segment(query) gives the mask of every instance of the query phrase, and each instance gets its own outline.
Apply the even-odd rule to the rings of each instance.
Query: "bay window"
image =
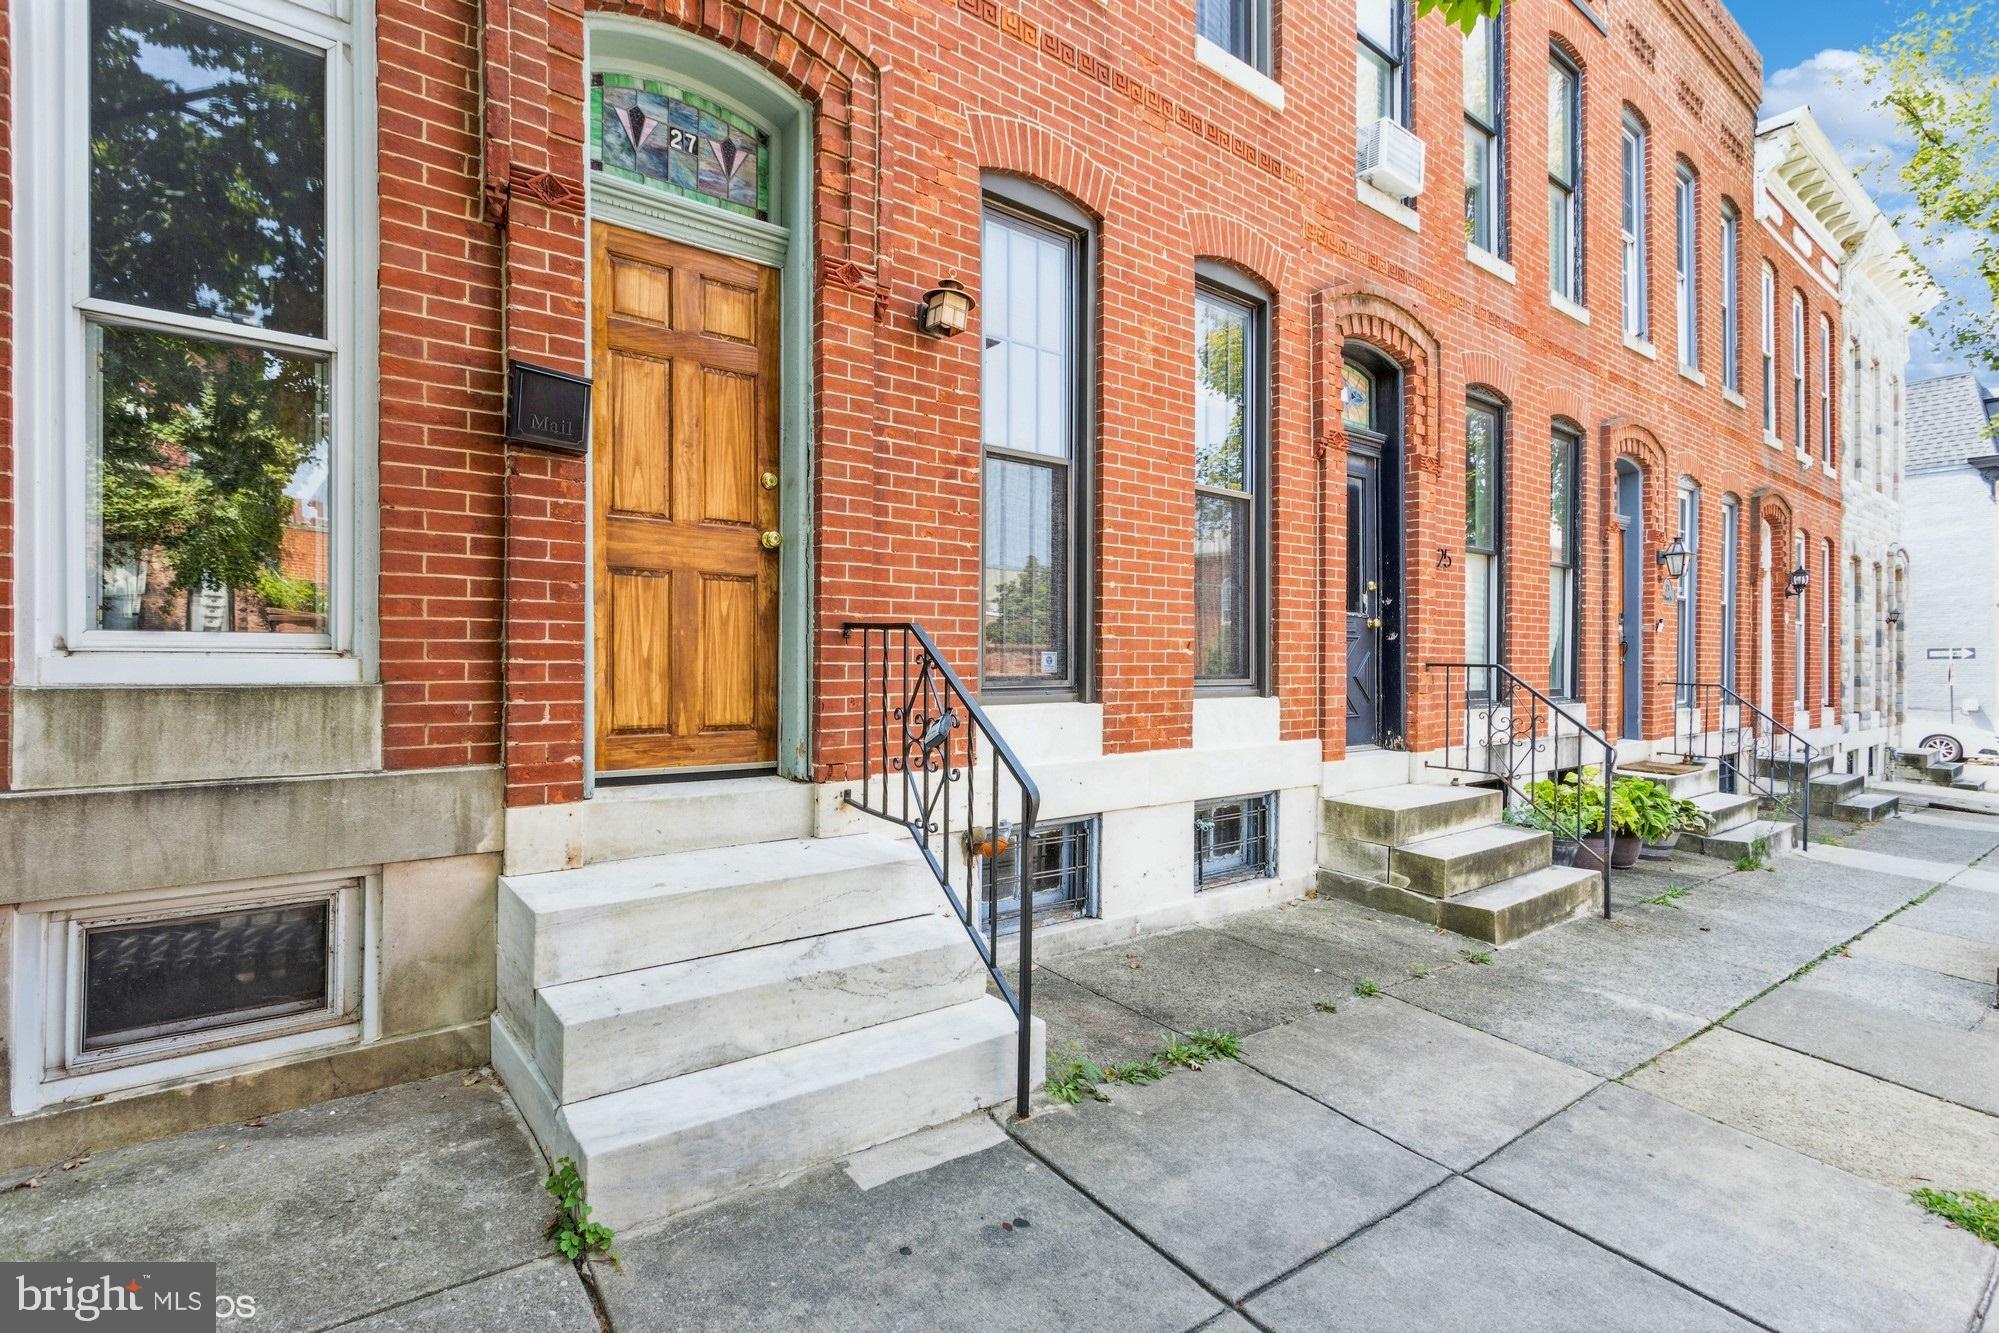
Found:
[[[22,199],[23,378],[60,389],[22,404],[37,511],[29,608],[39,657],[24,674],[54,683],[357,679],[353,639],[357,531],[352,483],[362,347],[356,242],[364,221],[352,166],[358,127],[346,6],[272,0],[255,18],[202,0],[91,0],[73,5],[34,0],[21,6],[21,103],[53,109],[21,123],[26,177],[49,183]]]
[[[1012,183],[1025,200],[988,194],[982,232],[983,305],[981,411],[984,462],[982,689],[1035,691],[1073,695],[1082,688],[1079,571],[1084,507],[1079,472],[1087,462],[1084,441],[1088,415],[1082,389],[1085,339],[1083,309],[1089,238],[1084,218],[1050,194]]]

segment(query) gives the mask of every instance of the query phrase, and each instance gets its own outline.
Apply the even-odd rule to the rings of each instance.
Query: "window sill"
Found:
[[[1678,368],[1679,375],[1684,379],[1699,386],[1705,387],[1707,382],[1705,376],[1698,368],[1682,364]]]
[[[1623,339],[1624,347],[1650,360],[1657,360],[1658,353],[1655,346],[1649,341],[1627,333]]]
[[[1420,220],[1415,210],[1383,191],[1365,181],[1356,179],[1358,202],[1399,223],[1413,233],[1420,233]]]
[[[1724,387],[1721,392],[1723,401],[1739,409],[1746,410],[1747,404],[1745,399],[1735,391]]]
[[[1801,469],[1809,471],[1814,467],[1815,461],[1808,451],[1800,449],[1794,454]]]
[[[1773,433],[1766,429],[1763,438],[1764,444],[1769,447],[1781,450],[1786,447],[1784,442]]]
[[[1591,316],[1586,308],[1556,293],[1550,293],[1550,302],[1553,309],[1586,326],[1591,323]]]
[[[1274,110],[1281,112],[1285,107],[1285,93],[1281,84],[1204,37],[1196,35],[1196,61],[1202,67],[1216,74]]]
[[[1514,265],[1496,256],[1472,243],[1468,242],[1466,246],[1466,258],[1471,264],[1509,284],[1517,285],[1517,272]]]
[[[44,653],[37,659],[35,678],[17,683],[47,686],[208,686],[360,685],[369,682],[362,663],[354,654],[329,651],[271,652],[243,651],[118,651],[98,649],[64,653]]]

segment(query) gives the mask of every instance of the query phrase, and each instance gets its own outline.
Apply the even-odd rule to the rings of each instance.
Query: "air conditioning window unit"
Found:
[[[1358,173],[1360,179],[1396,198],[1411,198],[1420,195],[1424,185],[1425,147],[1424,142],[1395,120],[1383,118],[1362,126],[1359,135]]]

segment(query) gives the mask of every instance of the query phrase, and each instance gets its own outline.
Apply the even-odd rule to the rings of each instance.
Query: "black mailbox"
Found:
[[[519,361],[510,361],[506,429],[510,441],[577,456],[587,453],[591,408],[591,380]]]

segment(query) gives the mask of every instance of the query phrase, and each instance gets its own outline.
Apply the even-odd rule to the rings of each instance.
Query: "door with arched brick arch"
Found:
[[[734,770],[772,765],[776,757],[778,605],[778,375],[779,277],[777,270],[598,222],[592,233],[594,616],[596,770],[626,774],[691,769]]]

